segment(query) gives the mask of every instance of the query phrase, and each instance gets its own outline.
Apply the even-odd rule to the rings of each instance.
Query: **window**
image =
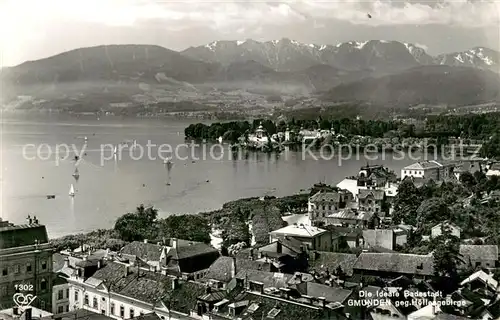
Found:
[[[123,305],[121,305],[120,308],[120,317],[124,318],[125,316],[125,310]]]
[[[66,308],[66,312],[69,312],[69,305],[66,305],[65,310]]]
[[[47,262],[46,261],[42,261],[41,264],[41,266],[42,270],[46,270],[47,268]]]
[[[101,311],[101,314],[105,315],[103,314],[105,314],[105,310],[103,308]]]
[[[129,311],[129,316],[130,318],[134,318],[134,309],[131,308]]]
[[[16,264],[14,268],[14,272],[15,274],[19,274],[20,272],[20,265],[18,264]]]
[[[110,315],[114,315],[115,313],[115,305],[116,304],[112,303],[110,305]]]
[[[41,290],[44,291],[47,289],[47,281],[44,279],[42,279],[40,285]]]
[[[64,294],[63,290],[59,290],[58,293],[58,300],[62,300],[63,298],[63,294]]]
[[[62,306],[58,306],[57,314],[58,313],[63,313],[64,311],[64,307]]]
[[[80,292],[76,291],[75,290],[74,297],[75,302],[78,302],[79,298],[79,293]]]
[[[93,308],[97,309],[98,307],[98,301],[96,297],[94,297],[93,300]]]
[[[141,311],[140,314],[140,316],[143,316],[144,314],[145,313]]]
[[[4,268],[3,268],[2,272],[2,276],[7,276],[8,274],[8,268],[6,267]]]
[[[68,298],[69,300],[70,292],[68,287],[66,290],[66,298]]]
[[[0,289],[0,295],[3,296],[7,295],[8,287],[6,286],[1,286]]]
[[[32,266],[29,262],[26,266],[26,270],[27,272],[31,272],[32,270]]]
[[[84,305],[89,305],[89,298],[88,294],[85,294],[84,299]]]

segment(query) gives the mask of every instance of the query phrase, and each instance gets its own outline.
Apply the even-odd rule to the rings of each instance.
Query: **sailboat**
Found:
[[[73,197],[75,196],[75,192],[73,184],[71,184],[69,192],[69,196]]]
[[[73,177],[76,179],[74,180],[78,180],[80,175],[79,174],[78,168],[75,168],[75,170],[73,174]]]
[[[117,152],[117,146],[115,146],[114,149],[114,153],[116,156]]]
[[[166,157],[168,158],[165,158],[163,162],[165,163],[163,164],[172,164],[171,158],[170,157]]]

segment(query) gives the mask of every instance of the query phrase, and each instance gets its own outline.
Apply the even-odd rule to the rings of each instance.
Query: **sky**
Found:
[[[385,0],[263,1],[223,0],[219,1],[195,0],[165,1],[161,0],[0,0],[0,66],[13,66],[28,60],[36,60],[76,48],[108,44],[154,44],[175,50],[183,50],[190,46],[198,46],[217,40],[244,40],[250,38],[259,41],[287,38],[306,43],[331,44],[353,40],[362,41],[373,39],[402,41],[417,44],[433,55],[447,52],[462,51],[479,45],[500,50],[500,1],[464,0],[431,0],[423,1]]]

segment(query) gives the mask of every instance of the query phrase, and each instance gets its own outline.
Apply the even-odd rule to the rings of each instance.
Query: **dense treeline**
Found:
[[[407,123],[397,120],[384,121],[380,120],[358,120],[349,118],[335,119],[330,119],[319,117],[313,120],[304,120],[292,118],[289,120],[281,119],[274,121],[267,119],[256,119],[251,122],[245,121],[237,121],[221,123],[219,122],[207,125],[201,123],[192,124],[185,129],[185,137],[193,139],[200,139],[215,140],[221,137],[228,141],[236,141],[238,137],[254,131],[261,122],[268,134],[272,135],[277,132],[283,132],[287,127],[291,130],[310,129],[318,129],[325,130],[332,129],[337,133],[347,136],[359,135],[380,138],[387,136],[411,137],[420,138],[453,137],[461,137],[465,139],[488,139],[500,132],[500,113],[491,113],[489,114],[454,116],[429,116],[425,119],[412,121],[415,123]]]

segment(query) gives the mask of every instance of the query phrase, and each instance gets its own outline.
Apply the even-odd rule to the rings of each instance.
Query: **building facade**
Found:
[[[52,259],[53,249],[51,245],[48,241],[48,236],[45,226],[39,224],[36,218],[28,217],[26,225],[15,225],[6,221],[0,221],[0,304],[3,309],[13,307],[14,303],[12,297],[16,292],[29,293],[37,297],[33,302],[32,306],[47,311],[51,311],[52,299],[52,283],[53,279],[52,270]]]

